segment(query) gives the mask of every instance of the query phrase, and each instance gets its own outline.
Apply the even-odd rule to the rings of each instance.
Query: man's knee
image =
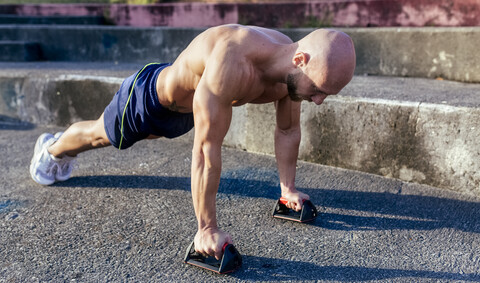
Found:
[[[93,122],[91,127],[89,129],[89,138],[90,136],[92,146],[96,147],[100,147],[107,146],[111,144],[106,133],[106,131],[104,127],[103,114],[102,115],[98,120],[97,120]]]

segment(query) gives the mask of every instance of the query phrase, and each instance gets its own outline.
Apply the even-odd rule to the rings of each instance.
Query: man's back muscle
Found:
[[[165,85],[164,91],[159,91],[159,98],[162,104],[169,105],[174,102],[187,111],[191,110],[193,96],[201,80],[205,80],[210,92],[221,96],[235,105],[239,105],[249,102],[265,102],[277,100],[279,88],[285,96],[285,87],[267,83],[263,77],[262,68],[266,63],[265,61],[278,45],[292,43],[289,38],[278,32],[262,28],[233,25],[228,25],[209,29],[195,38],[169,69],[163,78],[164,82],[158,82]],[[268,95],[275,90],[276,95]]]

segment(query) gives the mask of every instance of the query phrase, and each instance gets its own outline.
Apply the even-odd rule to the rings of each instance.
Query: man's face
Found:
[[[296,73],[294,74],[288,74],[286,82],[287,86],[288,94],[291,100],[298,102],[304,100],[320,105],[324,100],[328,94],[323,91],[319,88],[306,76],[302,73]]]
[[[288,94],[292,101],[294,101],[298,102],[303,100],[297,93],[297,87],[299,76],[302,75],[298,73],[296,74],[288,74],[287,77],[287,81],[286,79]]]

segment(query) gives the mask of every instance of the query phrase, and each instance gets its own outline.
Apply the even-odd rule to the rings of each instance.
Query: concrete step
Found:
[[[476,54],[480,40],[480,27],[450,28],[435,28],[379,28],[341,29],[351,36],[354,42],[357,56],[356,74],[380,75],[435,78],[440,77],[449,80],[480,83],[480,56],[470,56]],[[104,26],[0,25],[0,40],[18,40],[40,42],[44,59],[49,61],[116,62],[144,63],[149,62],[172,62],[196,36],[204,30],[203,28],[194,29],[176,28],[141,28]],[[284,29],[280,30],[296,41],[314,29]]]
[[[20,41],[16,41],[0,40],[0,61],[20,62],[27,61],[36,61],[41,59],[41,53],[40,44],[36,42]]]
[[[104,18],[100,16],[67,16],[69,15],[61,16],[32,16],[10,15],[0,15],[0,24],[19,24],[52,25],[101,25],[105,24]]]
[[[480,196],[480,84],[470,84],[448,81],[414,78],[358,76],[338,95],[330,97],[320,107],[306,103],[302,106],[302,141],[300,149],[300,158],[312,162],[371,173],[463,192]],[[2,63],[0,67],[0,89],[1,93],[0,114],[40,125],[58,125],[65,126],[76,121],[98,118],[126,76],[138,70],[139,66],[98,64],[8,64]],[[256,152],[273,154],[274,106],[268,105],[249,105],[234,108],[232,125],[224,141],[224,145]],[[184,138],[191,139],[191,134]]]

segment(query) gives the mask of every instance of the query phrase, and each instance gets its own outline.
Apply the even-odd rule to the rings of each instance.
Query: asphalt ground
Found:
[[[190,192],[190,167],[192,142],[188,138],[173,140],[164,139],[143,141],[129,149],[120,151],[111,147],[84,153],[78,157],[78,166],[70,180],[50,186],[40,186],[30,179],[28,168],[36,139],[42,132],[58,132],[58,127],[39,127],[0,116],[0,282],[107,282],[279,282],[283,281],[354,282],[480,282],[480,198],[363,173],[302,162],[298,162],[297,187],[310,195],[320,214],[314,223],[304,224],[275,219],[270,216],[274,204],[280,193],[274,157],[227,148],[223,149],[223,172],[217,200],[218,225],[231,234],[244,262],[242,268],[230,275],[220,275],[182,263],[185,252],[195,233],[196,227]]]

